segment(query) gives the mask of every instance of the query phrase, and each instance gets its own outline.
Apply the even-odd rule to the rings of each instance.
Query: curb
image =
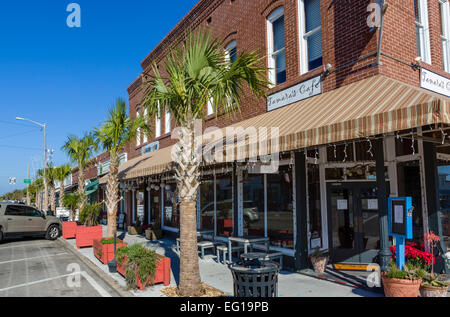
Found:
[[[104,272],[96,265],[89,259],[84,256],[78,252],[67,242],[61,238],[58,238],[56,241],[66,249],[76,256],[78,258],[103,280],[107,284],[122,297],[134,297],[131,293],[125,290],[119,283]]]

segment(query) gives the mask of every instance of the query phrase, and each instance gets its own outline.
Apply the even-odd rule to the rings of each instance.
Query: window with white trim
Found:
[[[149,139],[148,141],[148,137],[147,133],[143,133],[143,144],[144,144],[148,143]],[[144,118],[147,123],[147,121],[148,112],[147,108],[145,108],[144,113]]]
[[[422,61],[426,63],[431,64],[430,39],[429,32],[428,15],[427,0],[414,0],[415,23],[416,27],[417,47],[418,52],[418,56],[422,58]]]
[[[161,136],[161,107],[159,101],[158,102],[158,110],[156,115],[155,130],[155,137],[157,138]]]
[[[268,41],[269,70],[269,79],[273,85],[278,85],[284,83],[286,80],[286,67],[285,44],[284,10],[284,8],[282,7],[273,12],[267,19]]]
[[[439,0],[440,4],[441,20],[441,39],[442,45],[443,67],[444,71],[450,72],[450,5],[448,0]]]
[[[137,130],[136,141],[136,145],[139,146],[141,145],[141,136],[142,132],[140,128]],[[136,114],[137,112],[136,118],[139,118],[141,115],[141,110],[142,109],[138,108]]]
[[[170,133],[171,131],[171,114],[167,107],[166,109],[165,116],[165,133]]]
[[[300,51],[300,73],[302,74],[319,67],[323,64],[322,53],[322,43],[321,20],[320,0],[299,0],[299,19]]]

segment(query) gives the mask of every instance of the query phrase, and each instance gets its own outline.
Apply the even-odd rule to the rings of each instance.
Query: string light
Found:
[[[446,144],[445,143],[446,136],[449,134],[445,133],[442,127],[443,126],[440,126],[440,130],[442,134],[442,145]]]
[[[344,158],[343,163],[345,163],[348,157],[347,152],[348,145],[349,144],[345,143],[344,154]]]
[[[411,147],[413,152],[413,155],[415,155],[415,145],[414,147],[415,143],[414,134],[412,130],[411,132],[412,139],[412,143]]]
[[[334,146],[334,159],[337,159],[337,147],[335,143]]]
[[[319,155],[317,147],[315,149],[315,164],[317,164],[318,160],[318,155]]]
[[[371,159],[372,157],[373,159],[374,155],[372,151],[373,146],[369,137],[367,137],[367,141],[369,142],[370,147],[368,151],[366,152],[369,153],[371,155]]]

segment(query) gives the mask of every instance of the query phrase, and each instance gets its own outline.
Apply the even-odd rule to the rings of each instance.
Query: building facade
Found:
[[[240,114],[231,119],[216,115],[210,110],[202,129],[233,127],[279,127],[279,149],[280,167],[276,173],[261,173],[260,164],[251,162],[251,155],[223,164],[204,167],[202,174],[202,183],[198,197],[198,229],[211,229],[218,238],[226,241],[228,236],[256,235],[269,237],[271,249],[284,253],[288,264],[298,270],[308,266],[307,256],[317,248],[330,252],[332,262],[380,263],[384,265],[390,255],[388,248],[392,243],[387,234],[387,197],[413,197],[414,239],[420,242],[430,229],[442,236],[441,253],[449,246],[449,205],[448,184],[450,180],[449,100],[450,92],[450,15],[449,2],[445,0],[334,1],[330,0],[201,0],[141,63],[143,71],[128,88],[130,114],[133,118],[147,114],[142,102],[144,91],[143,86],[154,62],[163,72],[165,56],[170,48],[178,43],[187,29],[207,28],[221,41],[231,60],[243,52],[258,51],[264,59],[272,85],[267,92],[267,100],[257,100],[244,90]],[[179,226],[176,186],[171,169],[170,149],[175,142],[170,135],[178,123],[162,108],[159,115],[148,122],[155,134],[151,139],[141,134],[127,149],[128,162],[120,166],[121,192],[124,198],[121,208],[128,224],[160,221],[165,232],[177,233]]]

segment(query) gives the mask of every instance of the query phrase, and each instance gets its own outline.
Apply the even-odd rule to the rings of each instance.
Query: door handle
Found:
[[[9,221],[10,221],[14,220],[11,218],[6,219]]]
[[[32,219],[28,219],[28,221],[32,221]]]

